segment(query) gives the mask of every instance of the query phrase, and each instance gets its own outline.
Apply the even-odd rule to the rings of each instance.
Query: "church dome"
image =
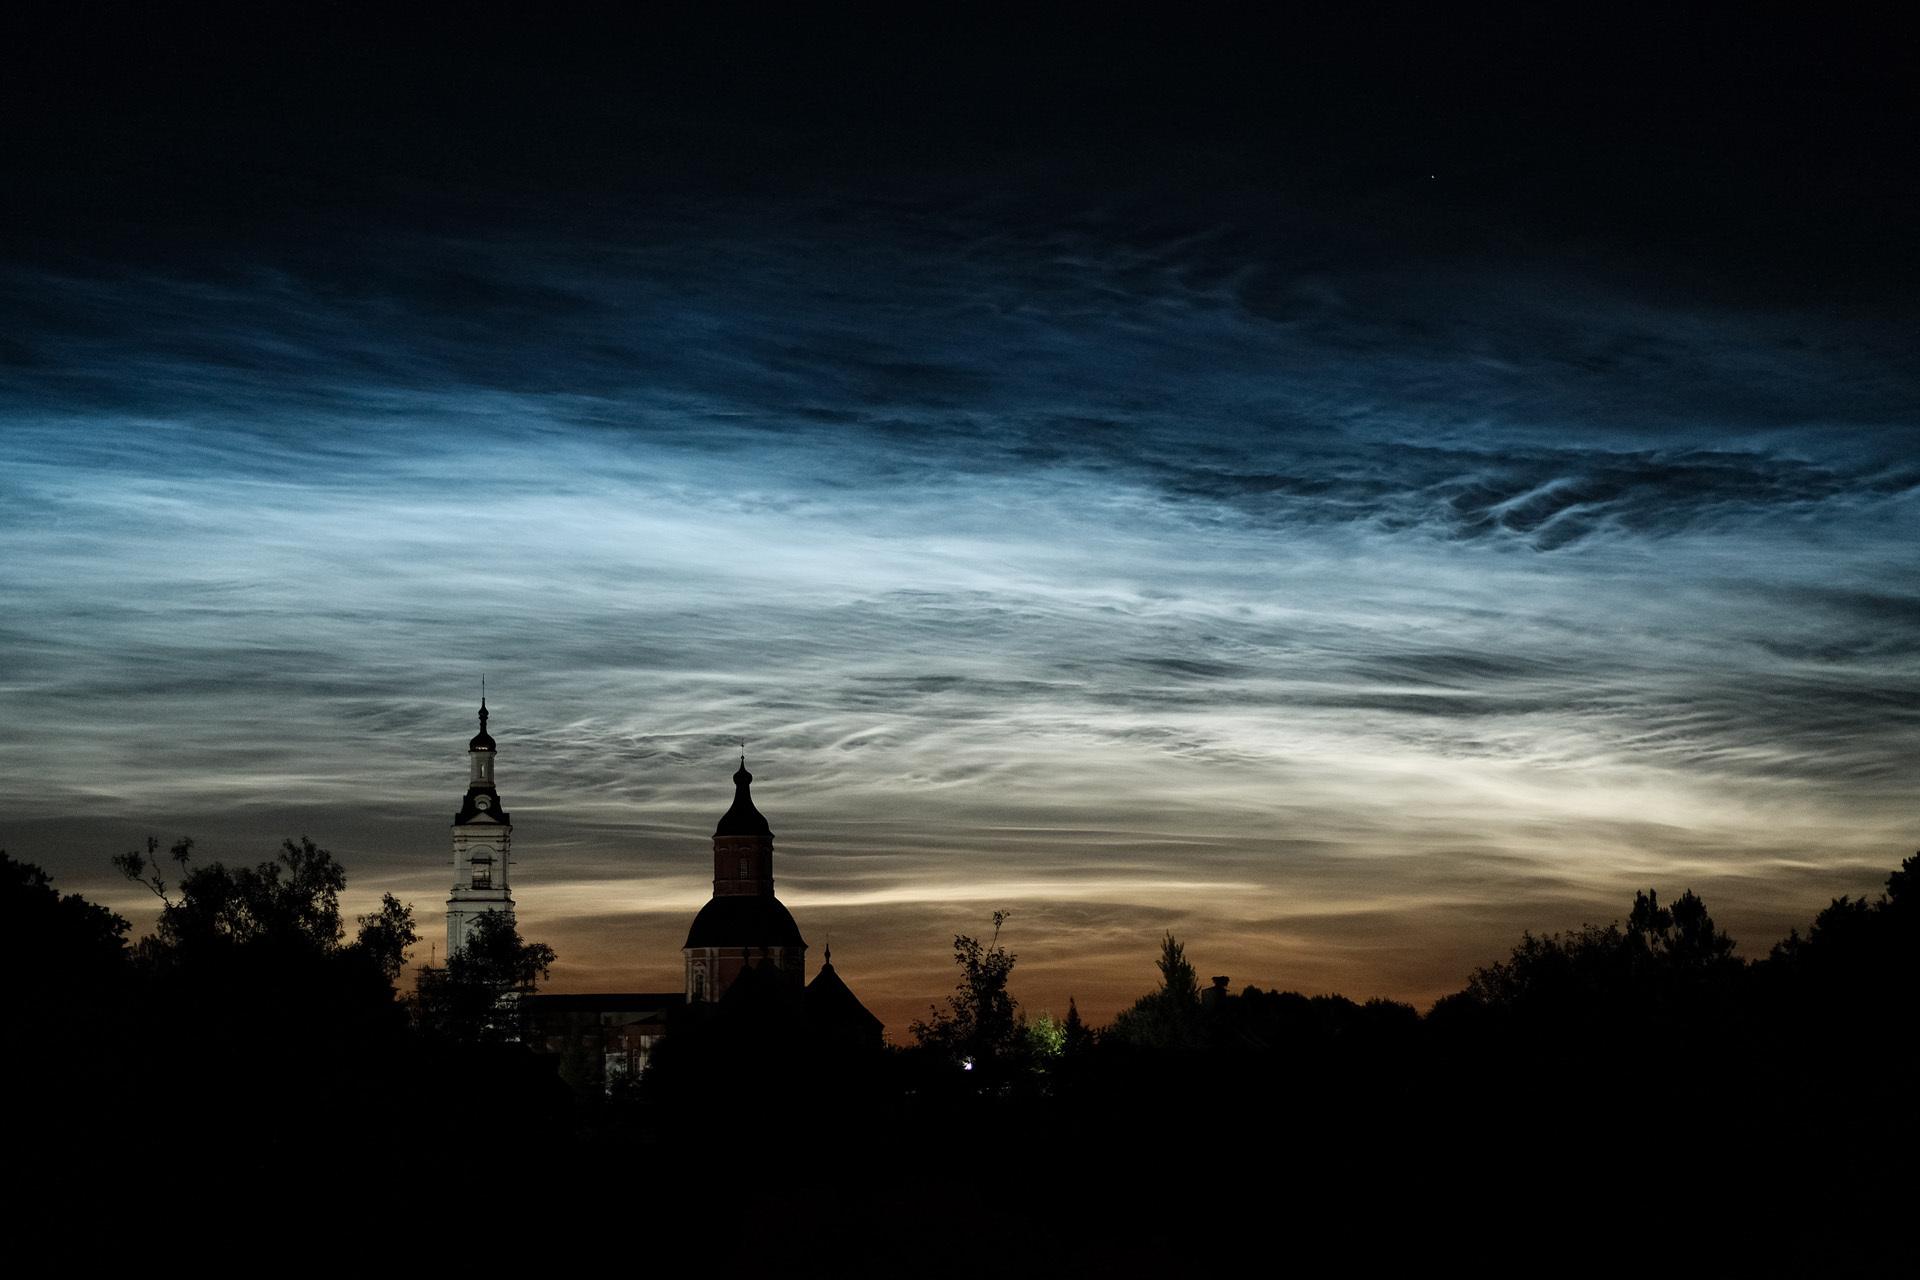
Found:
[[[480,731],[469,742],[469,751],[476,751],[481,750],[492,751],[496,750],[496,745],[494,740],[487,731],[486,727],[489,715],[484,698],[479,713]]]
[[[684,947],[801,947],[805,945],[797,925],[788,909],[771,895],[715,896],[700,910],[692,925]]]
[[[719,821],[714,833],[714,837],[743,836],[756,836],[773,837],[768,821],[755,807],[750,795],[752,776],[747,770],[742,756],[740,769],[733,775],[736,792],[732,805]]]

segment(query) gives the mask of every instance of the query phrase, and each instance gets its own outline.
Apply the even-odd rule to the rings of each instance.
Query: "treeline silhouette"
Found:
[[[186,1179],[217,1192],[298,1175],[338,1183],[342,1211],[376,1208],[386,1190],[366,1175],[392,1161],[401,1125],[461,1111],[484,1114],[507,1135],[502,1151],[565,1129],[570,1101],[550,1069],[522,1048],[500,1004],[552,962],[550,949],[521,941],[502,919],[453,964],[423,973],[416,992],[399,992],[406,953],[418,940],[411,909],[391,896],[350,930],[338,907],[346,873],[328,851],[303,838],[256,865],[194,864],[191,840],[178,840],[163,859],[157,839],[113,861],[163,904],[154,934],[128,945],[129,922],[75,894],[60,895],[41,869],[0,854],[0,932],[19,980],[9,986],[4,1092],[17,1106],[11,1134],[48,1187],[92,1188],[103,1160],[157,1151],[168,1181]]]
[[[956,989],[896,1050],[815,1035],[772,993],[678,1020],[640,1080],[606,1087],[525,1043],[514,998],[544,976],[554,954],[493,917],[463,955],[401,990],[405,954],[418,939],[410,908],[391,898],[349,927],[337,907],[345,872],[323,848],[295,840],[258,866],[196,865],[184,840],[162,861],[157,840],[116,862],[163,901],[157,930],[130,946],[127,922],[0,853],[0,937],[13,954],[5,1085],[27,1159],[68,1176],[140,1134],[217,1186],[290,1175],[339,1179],[373,1213],[385,1193],[366,1171],[409,1142],[426,1156],[423,1195],[459,1199],[460,1181],[534,1169],[578,1207],[702,1186],[753,1207],[704,1248],[716,1258],[847,1247],[847,1213],[876,1254],[923,1248],[928,1223],[965,1221],[982,1238],[1018,1242],[1032,1265],[1179,1270],[1202,1239],[1252,1240],[1310,1221],[1356,1225],[1372,1214],[1451,1233],[1482,1213],[1501,1229],[1703,1215],[1786,1233],[1889,1206],[1912,1191],[1913,1050],[1920,997],[1920,854],[1901,865],[1876,899],[1839,898],[1758,961],[1741,960],[1698,896],[1639,893],[1621,921],[1523,939],[1425,1014],[1395,1001],[1202,984],[1181,940],[1160,939],[1160,984],[1103,1028],[1022,1013],[1009,991],[1016,960],[999,939],[955,938]],[[1120,1237],[1063,1229],[1061,1214],[1125,1230]]]

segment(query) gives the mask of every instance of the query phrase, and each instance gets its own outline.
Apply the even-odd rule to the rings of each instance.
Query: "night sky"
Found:
[[[1153,985],[1158,937],[1173,929],[1205,978],[1430,1003],[1520,936],[1621,917],[1635,889],[1696,890],[1752,956],[1839,894],[1869,892],[1920,840],[1920,253],[1909,33],[1782,7],[1457,14],[1345,5],[1335,17],[1119,20],[1094,8],[904,25],[803,11],[507,23],[465,6],[395,25],[255,23],[78,8],[4,40],[0,290],[0,845],[150,928],[153,904],[107,865],[150,832],[247,862],[304,833],[344,860],[354,911],[393,890],[440,936],[449,843],[483,676],[514,830],[521,931],[557,948],[552,990],[677,990],[685,926],[710,889],[710,836],[744,740],[785,903],[893,1034],[952,986],[951,939],[1007,908],[1016,997],[1101,1021]]]

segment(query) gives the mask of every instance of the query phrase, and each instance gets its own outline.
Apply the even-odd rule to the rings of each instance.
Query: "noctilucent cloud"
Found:
[[[437,937],[449,837],[484,677],[515,836],[521,928],[559,951],[552,990],[674,990],[684,928],[709,891],[708,837],[742,746],[776,835],[778,891],[894,1035],[951,986],[950,940],[1004,907],[1024,1004],[1103,1020],[1153,984],[1157,939],[1171,929],[1206,974],[1262,986],[1431,1002],[1520,936],[1620,917],[1636,889],[1696,890],[1752,955],[1839,893],[1869,891],[1913,844],[1920,734],[1920,459],[1904,330],[1810,307],[1708,301],[1566,254],[1452,256],[1363,252],[1328,213],[1147,219],[1108,193],[1035,209],[1010,181],[934,199],[714,194],[449,230],[389,225],[128,267],[20,256],[5,262],[12,355],[0,385],[0,844],[148,927],[154,906],[106,864],[146,835],[193,834],[207,858],[261,859],[286,835],[309,835],[347,863],[354,910],[398,892]]]

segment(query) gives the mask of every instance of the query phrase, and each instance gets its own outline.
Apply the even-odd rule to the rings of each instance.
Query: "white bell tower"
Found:
[[[470,782],[462,807],[452,820],[454,881],[447,905],[447,955],[462,949],[477,919],[488,911],[502,911],[511,922],[515,914],[508,881],[511,828],[510,816],[502,808],[494,782],[496,744],[487,731],[488,712],[484,696],[479,713],[480,731],[469,742]]]

